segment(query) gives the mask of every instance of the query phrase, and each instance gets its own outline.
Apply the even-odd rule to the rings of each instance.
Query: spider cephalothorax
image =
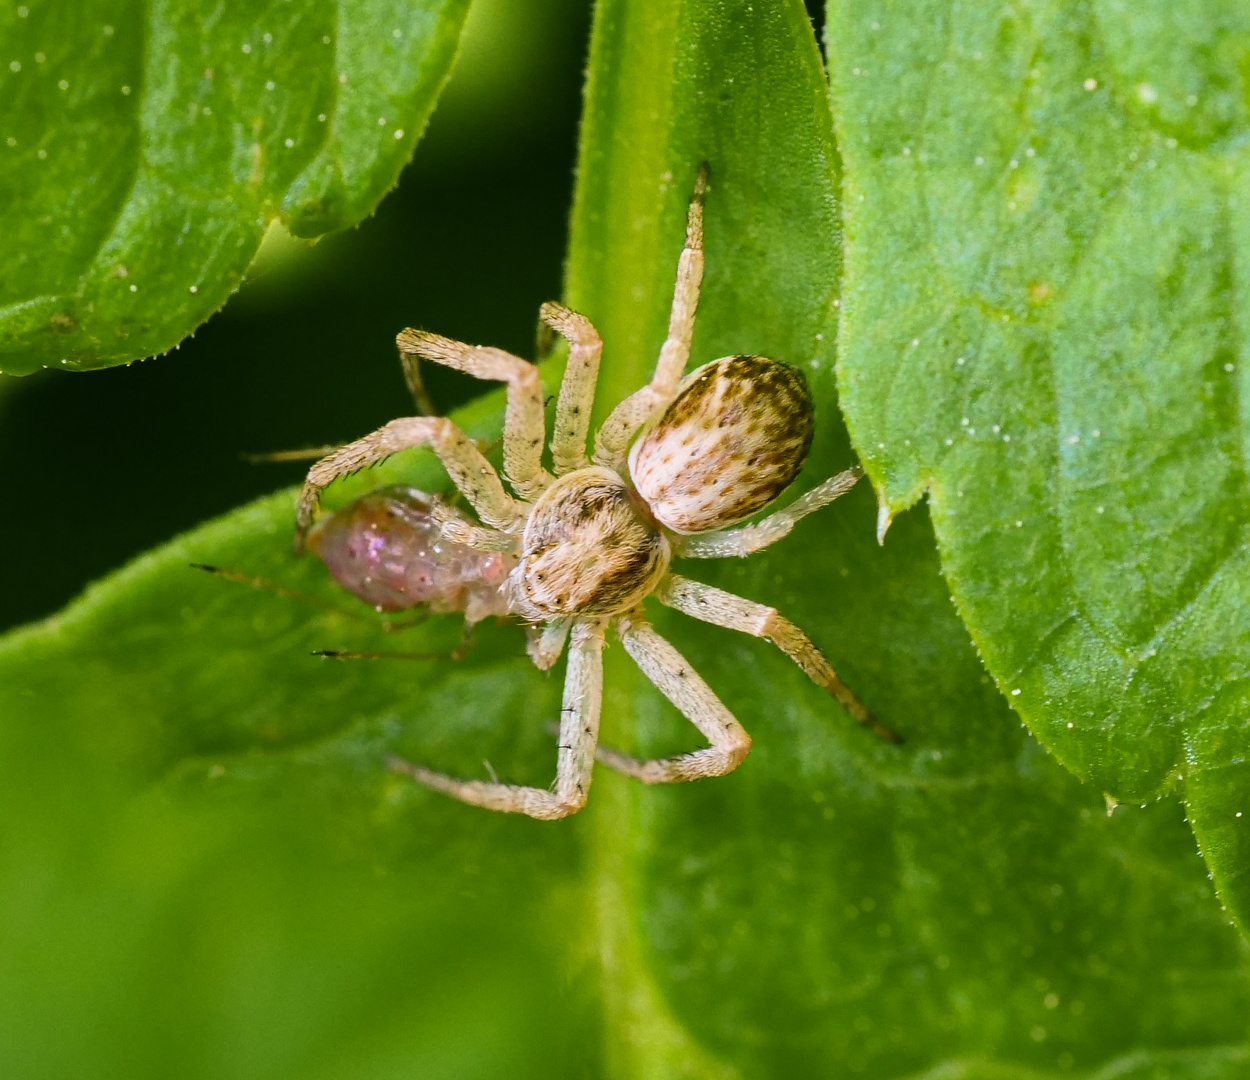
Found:
[[[669,330],[652,381],[617,405],[597,433],[592,459],[585,451],[602,343],[588,319],[557,304],[544,304],[540,317],[570,343],[569,358],[558,399],[551,447],[554,475],[542,465],[544,420],[540,381],[534,365],[495,348],[474,347],[413,329],[399,334],[400,351],[414,372],[417,357],[508,384],[504,429],[504,469],[513,497],[475,444],[446,419],[428,416],[402,418],[334,452],[311,469],[297,508],[296,549],[302,550],[325,485],[409,446],[430,445],[481,519],[481,527],[439,503],[422,511],[459,550],[501,553],[512,567],[495,595],[501,608],[531,624],[529,654],[541,669],[551,668],[568,642],[569,656],[560,726],[557,777],[552,789],[460,780],[396,759],[390,764],[428,786],[469,803],[546,819],[565,817],[584,806],[595,759],[646,782],[672,782],[728,773],[746,757],[751,741],[739,723],[678,653],[646,621],[641,602],[648,596],[699,619],[771,640],[862,723],[891,739],[843,685],[813,642],[776,610],[670,573],[671,558],[745,556],[784,537],[799,519],[850,489],[861,473],[849,468],[758,523],[726,530],[770,504],[798,475],[813,438],[813,407],[803,374],[785,364],[753,355],[714,360],[682,378],[689,353],[702,270],[702,202],[707,172],[700,170],[679,265]],[[704,734],[710,747],[665,759],[642,761],[597,745],[604,636],[609,624],[643,672]],[[480,577],[477,559],[465,562]]]

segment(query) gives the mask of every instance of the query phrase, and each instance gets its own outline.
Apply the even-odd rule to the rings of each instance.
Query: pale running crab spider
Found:
[[[404,449],[428,444],[483,523],[479,527],[440,502],[434,506],[445,538],[478,550],[510,553],[518,559],[500,589],[508,611],[530,624],[527,652],[539,669],[551,669],[569,642],[555,781],[550,789],[454,778],[394,757],[389,765],[431,788],[472,805],[544,819],[561,819],[584,807],[595,760],[650,785],[728,774],[746,758],[752,741],[742,726],[675,648],[649,626],[641,604],[648,595],[697,619],[771,640],[856,720],[893,741],[848,689],[808,636],[774,609],[669,572],[671,557],[711,558],[749,555],[785,537],[800,519],[850,490],[862,473],[853,466],[753,525],[725,530],[771,503],[795,480],[810,447],[814,424],[810,393],[800,371],[780,362],[750,355],[715,360],[686,375],[703,267],[702,214],[707,172],[701,166],[690,205],[667,334],[651,381],[617,405],[597,433],[590,461],[585,446],[603,342],[588,319],[555,302],[542,305],[540,319],[570,344],[556,409],[551,448],[554,474],[543,467],[544,403],[537,367],[494,347],[475,347],[409,328],[397,335],[406,366],[422,358],[507,386],[502,457],[512,497],[477,445],[446,418],[425,415],[398,419],[326,456],[311,468],[298,500],[295,550],[302,551],[325,486]],[[602,691],[602,651],[609,623],[644,675],[702,732],[710,747],[666,758],[645,761],[597,745]]]

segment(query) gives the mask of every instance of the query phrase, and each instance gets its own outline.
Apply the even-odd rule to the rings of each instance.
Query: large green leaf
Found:
[[[544,724],[557,713],[563,664],[549,678],[528,664],[519,627],[487,626],[466,662],[327,664],[306,655],[314,647],[436,649],[459,636],[451,616],[389,637],[368,627],[315,563],[290,556],[292,493],[286,491],[193,532],[102,583],[62,616],[8,638],[0,652],[0,1065],[3,1076],[386,1077],[953,1077],[1028,1080],[1049,1076],[1185,1078],[1250,1076],[1250,951],[1220,913],[1175,801],[1104,815],[1101,794],[1065,772],[1020,727],[978,664],[939,575],[931,528],[918,513],[901,518],[884,551],[873,540],[874,505],[866,486],[804,525],[774,551],[729,565],[686,565],[688,573],[782,607],[810,631],[873,709],[908,740],[895,748],[857,727],[767,644],[657,613],[657,620],[755,735],[754,753],[732,777],[656,791],[600,771],[583,815],[555,825],[475,811],[408,784],[382,766],[390,751],[463,774],[545,783],[555,758]],[[753,349],[805,366],[819,404],[820,430],[805,484],[850,460],[834,399],[837,166],[817,49],[801,5],[606,2],[597,12],[570,269],[570,294],[607,337],[602,406],[646,377],[659,343],[695,165],[710,161],[706,284],[694,360]],[[605,739],[650,754],[694,746],[697,737],[612,647],[606,671]],[[194,573],[191,560],[252,572],[356,613],[338,614]],[[433,486],[441,474],[418,454],[352,480],[337,498],[398,476]],[[494,403],[460,417],[475,435],[498,429]]]
[[[0,161],[0,237],[0,363],[9,374],[25,374],[40,367],[93,368],[139,359],[171,348],[222,305],[239,283],[271,220],[281,219],[295,235],[310,237],[354,224],[371,212],[408,160],[450,68],[468,0],[233,0],[208,6],[189,0],[32,0],[0,10]]]
[[[843,400],[853,438],[884,500],[895,512],[927,493],[953,595],[990,672],[1041,741],[1069,767],[1117,799],[1140,802],[1169,790],[1182,795],[1223,895],[1250,920],[1250,575],[1246,328],[1249,243],[1246,135],[1250,118],[1250,9],[1235,0],[1001,4],[833,2],[829,10],[830,74],[846,172],[847,275],[841,365]]]

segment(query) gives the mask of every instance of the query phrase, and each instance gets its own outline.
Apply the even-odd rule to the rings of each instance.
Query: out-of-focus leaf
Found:
[[[280,218],[296,236],[312,237],[357,223],[372,210],[408,160],[451,65],[468,0],[273,0],[205,5],[183,0],[32,0],[0,10],[0,237],[0,365],[13,375],[43,367],[90,368],[131,361],[171,348],[224,303],[251,260],[271,219]]]
[[[872,708],[908,740],[895,748],[857,727],[768,644],[655,612],[659,623],[756,737],[752,757],[731,777],[657,791],[600,770],[584,813],[557,825],[489,814],[411,786],[383,768],[389,752],[462,774],[544,784],[551,776],[562,664],[548,677],[527,663],[519,627],[487,626],[465,662],[326,664],[306,655],[313,648],[439,649],[459,638],[453,616],[388,637],[354,618],[194,573],[191,560],[253,573],[353,611],[315,563],[290,556],[291,492],[240,510],[136,562],[57,619],[8,638],[0,658],[0,1025],[0,1074],[230,1076],[964,1077],[972,1079],[1249,1077],[1250,951],[1220,913],[1175,801],[1105,815],[1100,794],[1065,772],[1020,728],[978,663],[946,594],[926,519],[906,514],[883,551],[873,541],[874,502],[866,486],[804,524],[776,549],[733,565],[685,564],[683,571],[780,607],[807,629]],[[696,162],[708,159],[707,279],[693,361],[751,349],[804,366],[813,382],[820,427],[805,485],[848,463],[834,399],[836,162],[817,49],[801,5],[638,5],[612,0],[598,10],[570,270],[570,297],[599,323],[606,340],[602,407],[646,378],[660,340]],[[605,741],[656,755],[697,745],[697,736],[611,647],[605,681]],[[356,478],[337,497],[398,477],[433,487],[440,473],[419,455]],[[486,405],[462,419],[474,436],[488,435]]]
[[[847,270],[841,364],[843,401],[853,437],[885,502],[896,512],[926,492],[956,602],[993,677],[1041,741],[1075,772],[1119,800],[1141,802],[1171,790],[1181,795],[1225,900],[1250,919],[1250,588],[1246,320],[1245,271],[1250,254],[1245,137],[1250,116],[1250,8],[1234,2],[970,4],[831,1],[828,38],[835,107],[846,171]]]

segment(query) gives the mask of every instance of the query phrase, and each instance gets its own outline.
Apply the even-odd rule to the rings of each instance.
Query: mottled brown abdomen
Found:
[[[812,400],[802,372],[781,362],[757,356],[736,356],[707,363],[688,376],[681,391],[657,423],[634,444],[629,457],[630,473],[637,490],[660,522],[677,533],[690,534],[720,528],[750,516],[778,497],[796,478],[810,448],[814,427]]]

